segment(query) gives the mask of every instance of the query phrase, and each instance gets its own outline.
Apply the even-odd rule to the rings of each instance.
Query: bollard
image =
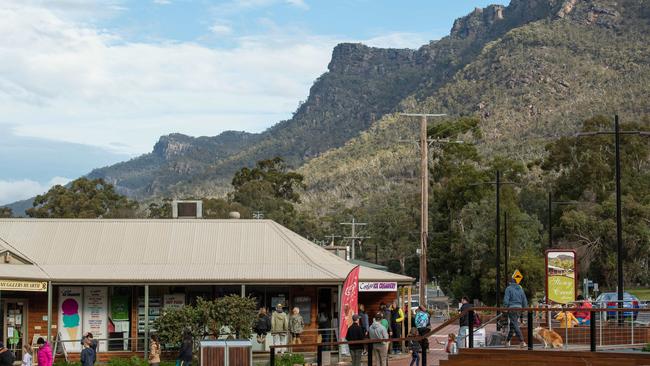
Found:
[[[596,320],[595,313],[594,311],[590,311],[590,351],[592,352],[596,352]]]
[[[422,347],[421,358],[421,365],[423,366],[427,366],[427,356],[428,350],[423,348]],[[369,365],[371,365],[370,362]]]
[[[368,361],[368,365],[372,365],[373,363],[373,343],[368,343],[367,345]]]
[[[322,347],[323,346],[319,345],[317,347],[317,364],[318,366],[322,366],[323,364]],[[275,365],[270,365],[273,366]]]
[[[528,348],[528,350],[533,350],[533,345],[534,341],[533,334],[533,313],[532,311],[528,311],[528,317],[527,322],[528,320],[527,328]]]
[[[473,310],[469,310],[468,315],[468,342],[468,346],[469,348],[473,348],[474,344],[473,339],[474,341],[474,335],[473,337],[474,329],[474,312]]]
[[[272,346],[270,349],[270,366],[274,366],[275,364],[275,350]]]

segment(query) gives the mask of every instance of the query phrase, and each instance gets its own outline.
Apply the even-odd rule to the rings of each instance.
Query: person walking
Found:
[[[302,344],[300,336],[303,332],[304,328],[304,320],[302,316],[299,312],[299,307],[293,307],[292,314],[289,319],[289,329],[291,336],[291,340],[292,344]]]
[[[52,366],[53,362],[52,350],[50,344],[41,337],[39,337],[37,341],[38,350],[37,353],[37,361],[39,366]]]
[[[152,366],[159,366],[160,364],[161,349],[159,341],[158,336],[154,334],[152,334],[150,338],[151,342],[150,343],[150,350],[148,358],[148,363]]]
[[[408,348],[411,352],[411,359],[410,366],[419,366],[420,353],[422,352],[422,348],[420,342],[415,340],[408,340]],[[411,328],[409,335],[409,337],[418,337],[418,332],[416,328]]]
[[[401,336],[402,325],[404,320],[404,313],[402,309],[398,305],[396,301],[392,303],[390,308],[391,312],[391,320],[392,338],[400,338]],[[395,341],[393,344],[393,354],[401,354],[401,342]]]
[[[465,311],[466,313],[461,316],[459,320],[459,330],[458,335],[456,339],[458,349],[462,348],[466,343],[466,339],[468,335],[469,327],[469,315],[466,311],[472,310],[473,306],[469,302],[468,297],[464,296],[461,299],[461,306],[459,310],[461,314]]]
[[[26,343],[23,347],[23,351],[22,366],[32,366],[33,364],[33,351],[31,345],[27,344]]]
[[[80,356],[80,361],[82,366],[94,366],[96,359],[96,354],[93,348],[93,342],[91,338],[86,338],[83,343],[83,349]]]
[[[511,279],[509,284],[505,291],[503,305],[508,308],[513,309],[519,309],[528,307],[528,302],[525,294],[521,286],[517,283],[515,279]],[[523,348],[527,346],[520,329],[519,322],[521,315],[521,310],[508,310],[509,330],[506,343],[509,348],[513,335],[516,335],[521,341],[520,346]],[[532,327],[532,324],[528,325]]]
[[[194,347],[193,340],[191,334],[187,333],[183,336],[183,338],[177,361],[177,366],[191,366],[193,358],[193,345]]]
[[[4,343],[0,342],[0,366],[13,366],[14,360],[15,362],[15,357],[11,351],[9,349],[5,348]]]
[[[424,336],[429,332],[430,328],[430,318],[428,312],[424,306],[420,305],[417,310],[415,318],[415,325],[417,329],[420,336]],[[421,342],[422,352],[427,352],[429,348],[428,338],[425,337]]]
[[[348,341],[359,341],[365,339],[365,332],[360,325],[360,320],[359,315],[355,314],[352,317],[353,324],[349,327],[347,332],[346,339]],[[364,344],[349,344],[350,351],[352,360],[352,366],[361,366],[361,362],[362,354],[364,348]]]
[[[283,310],[283,304],[277,304],[276,311],[272,314],[271,325],[271,332],[273,336],[273,345],[286,345],[287,332],[289,331],[289,324],[287,314]],[[276,348],[277,353],[285,354],[285,349],[283,348]]]
[[[388,351],[387,344],[383,340],[389,339],[388,331],[381,323],[383,317],[381,313],[377,313],[374,318],[374,322],[372,324],[369,329],[369,339],[380,340],[380,342],[373,344],[373,356],[377,361],[377,366],[387,366],[387,361]]]

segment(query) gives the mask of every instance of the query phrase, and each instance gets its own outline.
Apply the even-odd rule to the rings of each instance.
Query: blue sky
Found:
[[[0,3],[0,58],[0,177],[0,205],[46,191],[51,184],[64,182],[87,173],[91,168],[103,166],[149,152],[160,135],[177,132],[193,135],[216,135],[225,130],[261,131],[290,116],[300,102],[305,99],[314,80],[326,70],[333,46],[341,42],[359,42],[378,47],[414,48],[447,35],[455,19],[495,1],[473,0],[226,0],[222,1],[158,0],[5,0]]]

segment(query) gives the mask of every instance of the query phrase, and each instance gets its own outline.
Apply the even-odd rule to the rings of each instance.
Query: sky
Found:
[[[447,35],[455,19],[496,1],[474,0],[246,0],[0,0],[0,165],[0,205],[27,198],[87,173],[92,169],[128,159],[150,151],[161,135],[178,132],[194,136],[213,136],[227,130],[262,131],[280,121],[289,118],[300,102],[305,100],[315,79],[326,71],[333,47],[340,42],[358,42],[377,47],[415,48]]]

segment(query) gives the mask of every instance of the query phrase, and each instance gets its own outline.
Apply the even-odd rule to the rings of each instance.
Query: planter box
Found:
[[[212,340],[210,341],[201,341],[200,346],[201,351],[200,364],[202,366],[252,366],[252,343],[248,340]]]

